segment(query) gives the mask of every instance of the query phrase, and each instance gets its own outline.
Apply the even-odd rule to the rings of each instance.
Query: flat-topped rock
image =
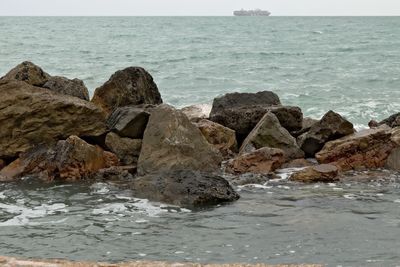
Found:
[[[290,180],[306,183],[325,182],[325,183],[332,182],[339,180],[337,176],[339,172],[337,167],[335,165],[327,164],[322,164],[320,165],[319,165],[307,167],[301,170],[296,172],[290,176]]]

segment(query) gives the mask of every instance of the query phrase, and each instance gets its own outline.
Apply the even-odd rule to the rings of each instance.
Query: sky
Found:
[[[0,16],[18,16],[29,15],[38,16],[42,15],[51,16],[57,16],[61,15],[72,16],[94,16],[98,15],[121,16],[212,16],[227,16],[231,15],[233,10],[242,9],[240,8],[249,9],[259,8],[271,11],[274,16],[344,16],[349,15],[353,16],[372,15],[400,15],[400,0],[0,0]]]

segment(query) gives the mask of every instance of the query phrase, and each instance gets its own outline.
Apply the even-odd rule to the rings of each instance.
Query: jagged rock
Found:
[[[238,148],[236,138],[235,131],[214,122],[204,119],[203,119],[196,123],[195,124],[200,130],[207,141],[220,151],[220,152],[224,157],[228,158],[233,155],[233,153],[237,152]]]
[[[0,157],[4,158],[18,156],[20,152],[25,152],[35,145],[43,143],[53,143],[61,139],[65,139],[71,135],[86,136],[98,136],[102,134],[106,131],[105,119],[100,109],[92,103],[70,96],[56,94],[47,89],[34,87],[24,82],[16,81],[11,82],[0,82],[0,119],[1,123],[0,138]]]
[[[106,135],[105,144],[110,151],[116,154],[122,163],[126,165],[136,164],[140,153],[142,143],[142,139],[137,139],[123,138],[118,135],[111,132]]]
[[[378,125],[388,125],[390,127],[394,128],[400,126],[400,113],[396,113],[378,123]]]
[[[322,165],[311,166],[294,173],[290,176],[290,180],[306,183],[325,182],[333,182],[339,180],[337,176],[338,176],[338,169],[335,165],[327,164],[320,164]]]
[[[285,162],[285,158],[283,150],[274,148],[264,147],[249,153],[245,153],[240,155],[234,159],[228,162],[227,166],[225,171],[229,173],[238,174],[248,173],[263,174],[267,174],[281,167],[284,162]]]
[[[287,159],[291,159],[300,158],[304,157],[304,153],[298,146],[294,137],[292,137],[288,131],[280,125],[279,121],[275,115],[271,112],[268,112],[260,121],[248,136],[243,143],[240,149],[240,153],[247,153],[252,151],[263,147],[278,148],[283,150]]]
[[[146,198],[152,200],[185,207],[193,207],[218,204],[224,202],[236,201],[240,197],[229,184],[226,180],[221,177],[205,173],[197,172],[186,170],[176,170],[171,172],[158,174],[151,174],[141,177],[135,178],[131,186],[135,197]]]
[[[65,140],[59,141],[54,146],[40,145],[23,154],[16,160],[0,171],[0,181],[10,181],[15,180],[23,176],[34,175],[46,181],[51,181],[55,180],[62,181],[72,181],[90,178],[94,173],[101,169],[113,166],[118,165],[118,158],[113,154],[109,152],[103,151],[100,147],[91,145],[76,136],[72,136]]]
[[[352,123],[348,121],[340,115],[332,111],[327,112],[320,121],[312,125],[309,131],[298,137],[298,144],[308,157],[314,157],[317,152],[320,151],[326,142],[337,139],[355,132],[354,128]]]
[[[48,80],[51,76],[45,72],[38,66],[29,61],[25,61],[18,65],[8,72],[5,76],[0,79],[0,81],[6,80],[23,81],[31,85],[36,86],[43,86]]]
[[[80,98],[84,100],[89,101],[89,92],[83,81],[79,79],[73,79],[71,80],[65,77],[53,76],[54,77],[50,77],[47,81],[43,86],[43,87],[55,92],[66,95],[74,96]]]
[[[186,115],[179,111],[168,105],[161,105],[153,109],[143,137],[142,149],[140,155],[138,163],[138,173],[141,175],[153,172],[162,172],[180,169],[207,171],[215,171],[219,169],[222,158],[218,151],[210,144],[206,140],[198,128],[190,122]]]
[[[354,134],[326,143],[323,149],[315,155],[319,163],[330,163],[338,166],[341,170],[345,171],[353,169],[370,168],[377,168],[384,167],[387,159],[393,150],[397,145],[391,140],[391,131],[386,128],[377,128],[371,129],[363,130]]]
[[[152,76],[145,70],[139,67],[130,67],[123,70],[120,70],[113,74],[105,84],[95,90],[92,102],[99,106],[106,114],[110,114],[116,108],[125,106],[145,104],[161,104],[162,102],[161,96],[155,83]]]
[[[211,110],[211,106],[206,104],[195,104],[197,105],[193,105],[182,108],[181,111],[192,121],[197,121],[203,119],[208,119],[210,115]]]
[[[149,119],[151,109],[155,107],[151,105],[144,106],[122,107],[114,110],[107,120],[107,126],[109,130],[114,132],[123,137],[128,137],[134,139],[142,139],[145,130]]]

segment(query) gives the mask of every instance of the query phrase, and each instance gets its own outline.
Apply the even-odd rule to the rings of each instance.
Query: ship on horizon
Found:
[[[241,9],[241,10],[233,12],[234,16],[270,16],[271,14],[271,12],[265,10],[257,9],[251,10],[247,10]]]

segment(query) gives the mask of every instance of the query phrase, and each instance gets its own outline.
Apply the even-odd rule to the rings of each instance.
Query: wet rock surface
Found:
[[[320,165],[319,165],[308,167],[296,172],[290,176],[290,180],[295,181],[306,183],[327,182],[332,182],[337,181],[339,180],[338,176],[339,172],[338,168],[334,165],[328,164],[322,164]]]

